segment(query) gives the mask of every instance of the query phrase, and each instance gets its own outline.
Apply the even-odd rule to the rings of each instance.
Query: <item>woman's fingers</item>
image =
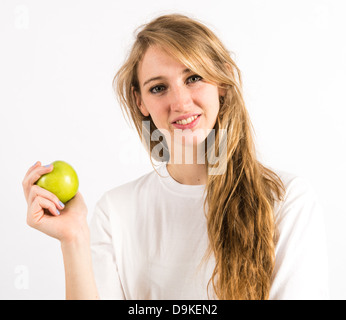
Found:
[[[40,162],[37,162],[33,167],[29,168],[29,169],[23,180],[22,184],[25,196],[28,202],[28,198],[30,191],[31,188],[39,178],[43,175],[52,171],[53,169],[53,165],[43,166],[42,167]]]
[[[32,203],[34,201],[35,197],[39,196],[53,202],[58,209],[62,210],[65,206],[59,199],[56,195],[49,191],[36,185],[33,185],[30,189],[30,191],[28,197],[28,203]]]
[[[41,176],[53,170],[53,166],[51,163],[50,165],[44,166],[38,166],[33,169],[30,173],[27,178],[27,184],[30,186],[34,184]]]
[[[41,166],[41,162],[39,161],[37,161],[34,165],[30,167],[24,177],[23,182],[22,181],[23,186],[27,184],[28,184],[28,178],[35,169]]]
[[[39,161],[37,161],[34,165],[29,168],[25,176],[27,176],[32,170],[38,166],[41,166],[41,162]]]
[[[57,196],[50,192],[36,185],[35,186],[35,182],[43,175],[52,171],[53,169],[53,165],[41,166],[41,162],[37,161],[33,166],[29,168],[24,178],[22,183],[24,192],[28,205],[28,210],[27,221],[29,225],[33,227],[37,227],[40,222],[47,216],[45,213],[49,213],[54,216],[60,215],[59,209],[61,210],[64,208],[64,204],[60,202]]]
[[[59,216],[60,214],[55,205],[54,202],[40,196],[37,196],[33,201],[29,207],[28,210],[27,222],[29,226],[36,228],[40,223],[45,216],[45,210],[49,211],[53,216]]]

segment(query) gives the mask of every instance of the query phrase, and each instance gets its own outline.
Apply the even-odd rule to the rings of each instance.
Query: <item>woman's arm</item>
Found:
[[[88,235],[82,235],[73,241],[67,242],[61,242],[61,247],[63,255],[65,272],[66,296],[66,300],[90,300],[99,299],[93,272],[92,266],[91,253]]]
[[[27,221],[28,225],[60,241],[64,261],[66,285],[66,299],[98,299],[98,293],[96,288],[92,266],[88,224],[86,219],[87,215],[87,208],[82,196],[79,192],[64,206],[54,194],[34,184],[42,175],[52,171],[53,167],[52,165],[46,167],[37,162],[34,166],[29,169],[22,183],[25,197],[28,205],[27,214]]]

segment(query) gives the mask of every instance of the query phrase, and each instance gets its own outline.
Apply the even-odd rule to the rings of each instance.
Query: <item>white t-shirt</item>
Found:
[[[203,204],[205,198],[204,185],[184,185],[177,182],[170,176],[164,163],[157,170],[160,175],[154,170],[135,180],[107,191],[97,203],[94,214],[90,223],[93,266],[100,299],[141,299],[145,300],[166,299],[171,300],[215,299],[211,284],[207,293],[207,285],[216,264],[212,256],[207,263],[200,264],[208,245],[208,238]],[[287,190],[284,201],[276,203],[275,208],[279,238],[276,248],[276,262],[270,294],[270,299],[329,299],[327,253],[323,212],[313,188],[305,179],[283,172],[276,172],[282,180]]]

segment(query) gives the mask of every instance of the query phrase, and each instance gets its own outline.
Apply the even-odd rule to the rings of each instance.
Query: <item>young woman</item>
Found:
[[[141,28],[126,61],[114,78],[114,84],[123,111],[133,123],[151,158],[160,164],[150,173],[106,192],[97,204],[89,229],[86,219],[87,209],[79,193],[63,207],[54,195],[33,184],[41,175],[52,171],[52,166],[42,166],[39,161],[28,172],[23,181],[24,192],[28,203],[28,224],[60,240],[64,259],[66,279],[66,297],[73,299],[275,299],[324,299],[328,297],[326,242],[324,232],[323,213],[311,186],[303,179],[284,172],[270,170],[257,161],[249,117],[243,99],[240,72],[224,45],[205,25],[182,15],[167,15],[159,17]]]

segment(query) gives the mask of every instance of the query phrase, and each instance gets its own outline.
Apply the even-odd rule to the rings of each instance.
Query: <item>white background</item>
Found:
[[[0,299],[64,299],[64,271],[59,242],[26,226],[26,204],[20,184],[28,168],[38,160],[46,164],[59,159],[67,161],[74,166],[80,176],[80,189],[88,205],[90,219],[96,202],[106,190],[136,178],[152,170],[150,162],[134,130],[124,120],[111,85],[114,74],[123,61],[133,40],[133,30],[160,14],[178,12],[199,19],[211,28],[234,54],[236,62],[243,73],[245,97],[256,134],[256,142],[260,159],[269,166],[305,177],[313,184],[325,209],[330,265],[330,292],[333,299],[346,299],[346,211],[344,203],[346,194],[346,131],[345,127],[346,105],[345,91],[346,81],[346,3],[342,0],[280,0],[228,0],[220,1],[184,0],[146,1],[88,0],[31,1],[1,0],[0,9]]]

